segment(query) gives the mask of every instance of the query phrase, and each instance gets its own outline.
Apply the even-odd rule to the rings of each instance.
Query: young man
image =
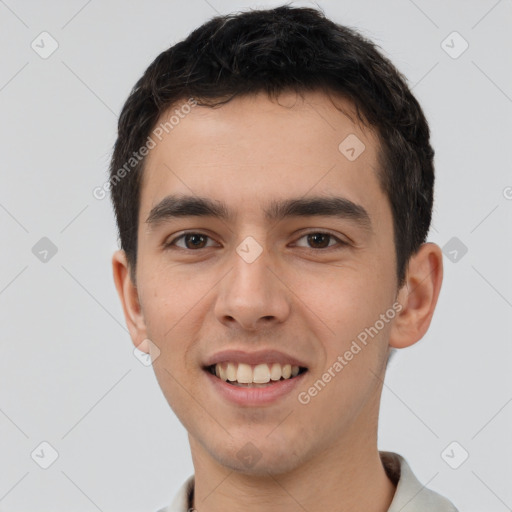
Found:
[[[215,18],[157,57],[134,88],[121,113],[111,168],[110,184],[122,248],[113,255],[113,275],[134,345],[151,355],[156,376],[167,401],[188,432],[195,473],[187,479],[166,512],[290,511],[440,512],[457,510],[448,500],[422,486],[400,454],[377,451],[377,428],[380,398],[390,350],[410,346],[422,338],[430,324],[442,282],[442,256],[439,246],[425,242],[431,219],[434,173],[428,126],[421,109],[397,70],[372,44],[353,31],[333,23],[314,9],[282,7]]]

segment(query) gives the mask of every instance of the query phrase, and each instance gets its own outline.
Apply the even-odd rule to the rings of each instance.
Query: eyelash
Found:
[[[335,235],[327,231],[311,231],[306,233],[305,233],[300,237],[296,240],[300,240],[310,235],[318,234],[322,235],[326,235],[330,237],[329,243],[333,239],[338,243],[333,245],[328,245],[327,247],[318,249],[318,248],[307,247],[311,250],[316,251],[326,251],[331,250],[349,245],[349,243],[342,240]],[[209,238],[211,241],[212,237],[203,233],[194,231],[189,231],[182,234],[163,244],[164,249],[171,249],[172,247],[176,247],[181,250],[191,252],[198,251],[209,247],[198,249],[192,249],[176,246],[176,241],[183,239],[188,235],[198,235]]]

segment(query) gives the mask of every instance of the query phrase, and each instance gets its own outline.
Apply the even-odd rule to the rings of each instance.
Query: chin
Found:
[[[217,463],[238,473],[254,476],[267,477],[271,475],[275,476],[292,471],[303,462],[304,457],[299,457],[297,450],[304,448],[293,441],[293,436],[277,436],[273,439],[268,438],[268,428],[260,437],[244,435],[233,436],[226,444],[216,443],[207,447],[210,455]]]
[[[289,454],[285,455],[281,453],[277,454],[274,452],[270,453],[266,451],[257,454],[252,461],[241,459],[237,453],[234,457],[232,454],[217,458],[218,463],[225,467],[240,474],[256,477],[263,477],[276,476],[293,471],[299,464],[299,460],[295,456],[291,458]],[[247,458],[246,454],[243,458]]]

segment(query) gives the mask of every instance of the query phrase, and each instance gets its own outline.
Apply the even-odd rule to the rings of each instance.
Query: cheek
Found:
[[[322,373],[330,371],[326,378],[331,379],[317,402],[317,406],[338,403],[331,413],[335,415],[342,414],[343,407],[350,411],[359,402],[365,402],[364,396],[369,397],[378,382],[371,378],[373,373],[378,375],[385,359],[390,322],[384,322],[379,318],[392,306],[393,298],[391,281],[384,271],[384,265],[366,263],[366,267],[355,265],[329,271],[328,275],[302,276],[301,281],[296,283],[301,301],[297,301],[300,315],[306,318],[307,329],[313,330],[323,352],[323,356],[314,370],[317,378],[322,378]],[[337,377],[331,378],[332,373]]]
[[[211,289],[212,285],[202,277],[191,278],[190,273],[185,280],[177,271],[157,269],[149,275],[144,276],[144,287],[140,292],[141,300],[148,338],[152,340],[160,349],[160,364],[180,372],[187,370],[183,366],[186,361],[184,354],[190,347],[192,341],[196,338],[196,334],[201,327],[205,305],[207,301],[207,290]]]
[[[314,273],[305,271],[296,276],[292,286],[292,290],[297,290],[297,305],[301,310],[301,315],[305,315],[319,326],[319,337],[335,338],[339,343],[353,338],[363,329],[371,325],[392,305],[393,295],[393,289],[389,277],[389,272],[384,272],[384,264],[369,262],[357,264],[348,264],[338,268],[333,267]]]
[[[141,296],[148,338],[156,344],[160,351],[158,358],[153,363],[153,368],[160,387],[171,408],[182,418],[186,418],[191,407],[189,391],[196,386],[195,380],[198,379],[197,368],[194,364],[195,359],[188,356],[193,351],[205,314],[204,307],[206,303],[201,300],[205,293],[200,283],[190,279],[180,279],[179,272],[156,270],[145,276],[144,287]],[[202,414],[199,409],[196,414]]]
[[[152,327],[165,332],[182,318],[192,315],[202,297],[206,298],[208,291],[212,289],[215,283],[213,276],[200,270],[193,272],[180,265],[172,265],[160,264],[156,263],[150,266],[151,270],[141,277],[141,284],[140,295],[144,310],[144,315],[147,321]]]

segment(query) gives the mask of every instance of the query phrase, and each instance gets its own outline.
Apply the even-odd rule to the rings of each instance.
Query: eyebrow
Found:
[[[316,217],[325,216],[350,220],[366,231],[372,233],[372,224],[368,212],[361,206],[344,197],[330,196],[316,196],[307,198],[294,198],[283,200],[271,201],[264,211],[265,218],[270,221],[277,221],[293,217]],[[226,221],[234,220],[235,215],[229,209],[225,203],[204,197],[194,196],[168,195],[152,208],[145,222],[150,229],[155,228],[162,223],[176,218],[191,217],[211,217]]]

